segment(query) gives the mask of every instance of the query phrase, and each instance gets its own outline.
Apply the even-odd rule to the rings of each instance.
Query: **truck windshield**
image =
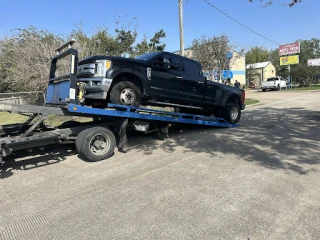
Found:
[[[274,81],[278,80],[278,78],[268,78],[267,81]]]
[[[145,61],[150,61],[158,55],[159,55],[159,52],[153,52],[151,53],[147,53],[136,57],[134,58],[140,60]]]

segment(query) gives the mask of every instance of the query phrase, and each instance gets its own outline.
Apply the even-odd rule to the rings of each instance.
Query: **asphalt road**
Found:
[[[226,129],[195,127],[176,129],[171,132],[171,138],[165,141],[154,140],[150,137],[134,136],[129,139],[132,145],[126,154],[118,152],[109,160],[93,163],[79,159],[74,150],[66,147],[52,148],[49,153],[41,155],[32,154],[26,158],[17,158],[7,164],[0,174],[0,239],[192,239],[320,239],[320,130],[320,91],[300,92],[251,92],[247,93],[247,97],[261,100],[262,104],[250,107],[243,113],[240,127],[233,129]]]

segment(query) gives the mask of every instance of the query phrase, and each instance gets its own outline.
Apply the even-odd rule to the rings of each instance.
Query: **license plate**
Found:
[[[135,122],[134,127],[136,131],[147,132],[149,127],[149,124],[147,123],[136,123]]]

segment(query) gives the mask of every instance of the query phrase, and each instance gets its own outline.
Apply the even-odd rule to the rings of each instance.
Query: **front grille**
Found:
[[[78,76],[85,75],[94,75],[97,71],[97,65],[99,64],[93,63],[88,63],[90,64],[85,64],[78,66],[77,72],[78,74]]]

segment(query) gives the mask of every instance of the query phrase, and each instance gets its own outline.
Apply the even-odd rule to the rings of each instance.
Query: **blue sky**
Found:
[[[0,38],[10,34],[11,30],[31,26],[51,31],[57,34],[69,35],[76,23],[82,22],[85,30],[91,32],[95,26],[106,25],[112,33],[116,26],[115,21],[116,16],[124,23],[130,22],[134,17],[138,18],[134,21],[138,26],[140,40],[145,35],[152,37],[153,33],[163,28],[167,35],[164,41],[167,45],[166,51],[179,50],[178,0],[95,0],[86,1],[82,0],[73,1],[59,0],[52,1],[42,0],[0,0]],[[320,38],[320,17],[319,13],[320,5],[320,0],[304,0],[292,8],[286,7],[281,4],[291,0],[276,0],[272,7],[262,8],[260,2],[250,3],[246,0],[207,0],[239,21],[272,40],[281,44],[291,43],[298,39]],[[269,49],[278,47],[273,43],[269,42],[244,28],[214,9],[202,0],[184,0],[184,17],[185,47],[190,46],[194,38],[199,38],[204,35],[211,36],[226,33],[230,36],[232,43],[236,45],[237,49],[248,48],[252,45],[258,45]]]

